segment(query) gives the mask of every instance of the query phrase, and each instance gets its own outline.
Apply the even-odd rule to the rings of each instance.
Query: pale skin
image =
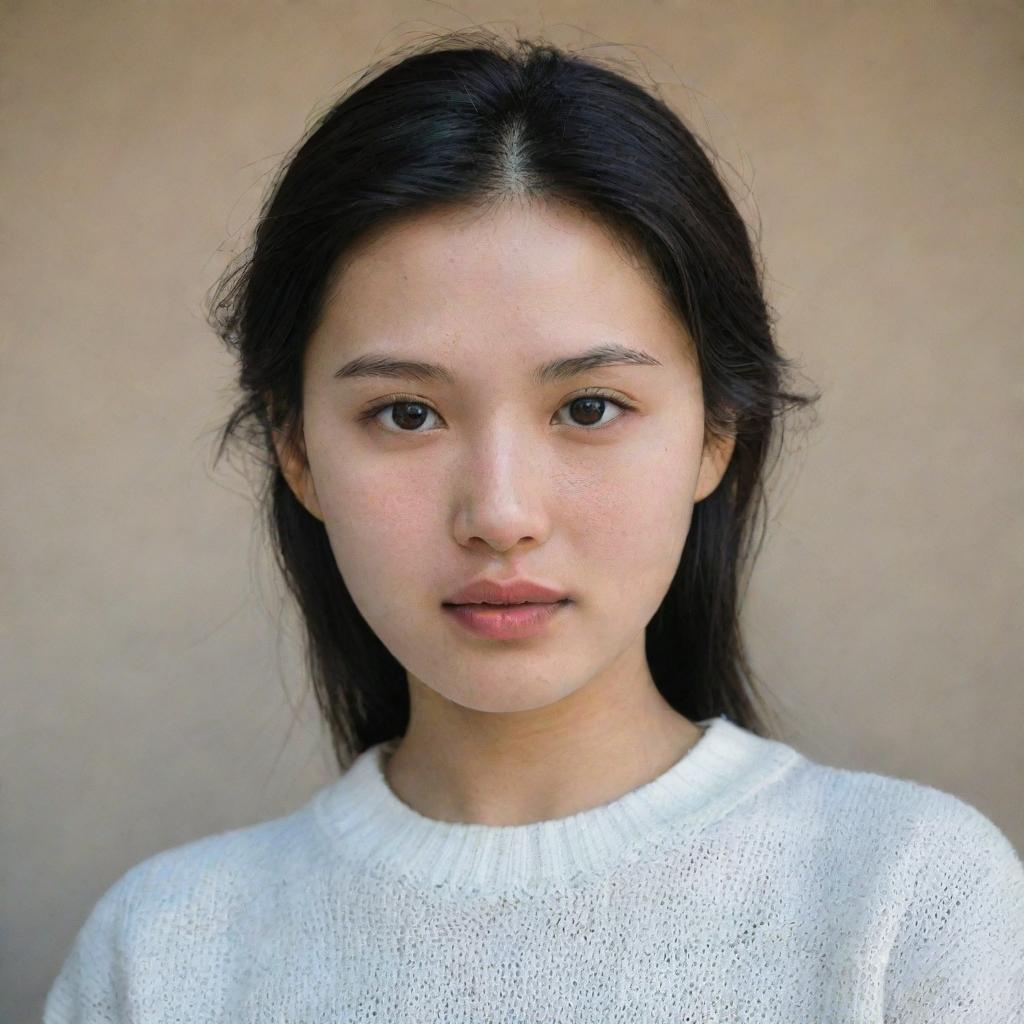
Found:
[[[703,732],[662,698],[646,665],[644,631],[668,589],[686,539],[694,505],[717,488],[733,451],[733,440],[706,440],[699,369],[685,327],[664,306],[652,282],[595,221],[564,205],[510,202],[480,214],[428,212],[379,232],[352,254],[333,282],[303,366],[303,422],[297,445],[276,437],[281,467],[295,495],[325,526],[339,570],[362,616],[407,671],[411,708],[408,728],[384,771],[397,798],[426,817],[449,822],[515,825],[568,816],[614,800],[662,774],[692,748]],[[472,579],[517,575],[559,585],[574,599],[539,637],[509,642],[470,635],[442,612],[441,601]],[[569,379],[538,384],[531,375],[535,366],[609,342],[640,350],[658,363],[601,366]],[[445,365],[455,383],[377,377],[337,378],[336,369],[369,352]],[[604,412],[571,405],[587,387],[603,389]],[[359,414],[387,401],[423,404],[385,407],[369,420]]]

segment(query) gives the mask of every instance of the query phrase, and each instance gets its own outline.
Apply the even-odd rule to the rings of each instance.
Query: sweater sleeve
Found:
[[[120,961],[124,881],[123,877],[121,883],[113,885],[96,903],[76,936],[62,966],[47,995],[43,1012],[43,1024],[125,1024],[129,1019],[119,981],[124,975],[123,965]]]
[[[885,1024],[934,1024],[939,1021],[955,1021],[959,1024],[1022,1024],[1024,1020],[1024,866],[1005,834],[975,807],[944,793],[946,814],[929,826],[916,878],[892,948],[885,975]]]

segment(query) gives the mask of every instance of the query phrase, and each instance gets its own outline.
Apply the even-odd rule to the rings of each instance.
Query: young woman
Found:
[[[305,618],[312,683],[332,735],[341,776],[289,816],[199,839],[138,863],[102,896],[82,928],[46,1001],[45,1022],[314,1021],[1007,1022],[1024,1019],[1024,869],[1003,832],[969,804],[924,784],[817,764],[769,733],[738,630],[739,582],[751,561],[752,525],[782,413],[815,400],[787,391],[749,232],[700,144],[670,108],[612,68],[550,46],[474,33],[427,44],[360,82],[318,124],[287,164],[261,215],[251,253],[221,281],[211,320],[239,357],[242,398],[221,439],[245,439],[267,463],[266,504],[282,570]]]

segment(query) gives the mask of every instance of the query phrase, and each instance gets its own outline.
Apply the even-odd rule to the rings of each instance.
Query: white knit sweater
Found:
[[[981,812],[950,794],[912,781],[818,764],[780,741],[765,739],[721,717],[697,723],[708,728],[694,747],[663,775],[613,801],[565,818],[513,826],[452,823],[425,818],[396,798],[381,770],[386,743],[365,751],[345,773],[289,816],[205,837],[153,855],[125,872],[98,901],[82,927],[47,998],[43,1022],[270,1022],[286,1024],[427,1022],[781,1024],[892,1022],[1007,1024],[1024,1022],[1024,866],[1005,835]]]

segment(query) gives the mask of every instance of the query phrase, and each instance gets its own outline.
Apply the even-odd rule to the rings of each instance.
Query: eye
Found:
[[[395,410],[392,421],[400,427],[396,430],[384,426],[382,420],[378,420],[385,431],[393,433],[422,434],[430,431],[416,429],[423,424],[425,417],[438,414],[428,403],[410,396],[390,396],[388,401],[377,404],[360,415],[360,420],[377,420],[380,414],[388,410]],[[621,410],[632,410],[636,406],[621,397],[593,388],[571,398],[559,409],[575,409],[575,414],[588,422],[572,424],[591,431],[603,428],[620,417],[621,412],[603,423],[598,422],[609,405],[617,406]]]
[[[360,420],[376,420],[379,414],[392,408],[397,411],[396,423],[410,425],[414,428],[421,425],[423,416],[430,413],[437,413],[431,406],[417,399],[398,396],[391,401],[377,405],[367,410],[360,416]],[[426,433],[427,431],[401,428],[397,431],[384,427],[382,422],[381,427],[388,432],[397,433]]]
[[[575,415],[582,417],[585,423],[569,425],[579,425],[588,430],[602,429],[610,423],[620,418],[623,412],[635,408],[632,404],[623,399],[597,389],[589,389],[583,393],[569,400],[561,409],[575,409]],[[601,420],[609,405],[618,407],[621,411],[604,423],[596,422]]]

